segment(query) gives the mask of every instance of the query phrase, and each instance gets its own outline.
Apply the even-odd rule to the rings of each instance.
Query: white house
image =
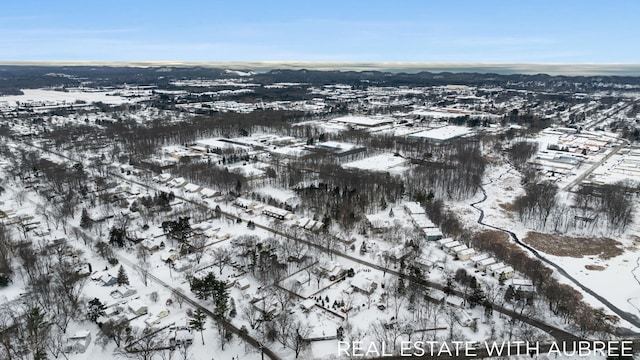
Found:
[[[452,253],[452,249],[458,246],[463,245],[458,241],[450,241],[452,242],[448,242],[442,245],[442,249],[451,254]]]
[[[443,246],[446,244],[455,241],[451,238],[442,238],[444,239],[437,240],[437,242],[438,246],[442,247]]]
[[[471,259],[472,256],[475,255],[475,250],[471,248],[467,248],[456,252],[456,255],[459,260],[464,261]]]
[[[407,214],[412,215],[421,214],[425,214],[425,211],[423,207],[417,202],[407,202],[405,203],[404,204],[404,208],[407,213]]]
[[[473,324],[474,320],[468,312],[464,309],[459,309],[457,313],[458,317],[458,321],[462,326],[467,327],[471,326]]]
[[[363,273],[358,273],[353,278],[351,282],[351,286],[357,291],[366,294],[372,294],[377,287],[377,283],[367,277]]]
[[[197,185],[192,183],[186,183],[188,184],[184,185],[184,190],[189,193],[198,193],[202,190],[202,186]]]
[[[181,177],[179,178],[174,178],[170,180],[167,184],[168,186],[173,187],[179,188],[187,184],[187,180]]]
[[[133,299],[135,300],[131,300],[128,304],[130,311],[137,315],[143,315],[147,313],[148,312],[148,308],[146,304],[137,299]]]
[[[492,274],[495,278],[500,279],[504,279],[504,280],[513,278],[514,273],[514,269],[510,266],[503,266],[503,267],[492,270]]]
[[[202,188],[200,191],[201,197],[204,199],[219,196],[221,195],[220,191],[218,191],[208,188]]]
[[[442,239],[444,235],[443,234],[439,228],[434,228],[428,227],[430,228],[426,228],[422,229],[424,232],[427,240],[430,241],[434,241]]]
[[[502,268],[506,266],[507,265],[502,262],[497,262],[499,263],[494,263],[490,265],[489,265],[485,268],[485,272],[490,275],[493,275],[494,271]]]
[[[241,290],[245,290],[249,288],[250,286],[250,285],[249,281],[245,278],[239,278],[241,279],[237,279],[235,283],[235,287]]]
[[[70,353],[84,353],[87,349],[91,342],[91,334],[89,330],[83,330],[75,333],[69,337],[66,345],[63,352]]]
[[[182,345],[187,346],[193,343],[193,339],[194,337],[192,331],[189,329],[177,329],[175,332],[175,344],[179,346]]]
[[[511,280],[511,284],[514,290],[518,292],[531,293],[535,292],[535,288],[532,281],[527,279],[518,279],[514,278]]]
[[[481,253],[474,256],[470,259],[473,264],[473,265],[477,267],[477,264],[481,261],[486,259],[489,258],[489,255],[485,253]]]
[[[493,264],[495,264],[496,260],[494,258],[490,257],[483,260],[480,260],[476,265],[476,267],[480,270],[484,271],[489,266]]]

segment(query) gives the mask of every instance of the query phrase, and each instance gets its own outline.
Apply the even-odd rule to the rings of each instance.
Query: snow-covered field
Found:
[[[637,278],[640,274],[638,263],[640,259],[640,250],[630,235],[637,234],[640,230],[637,213],[636,220],[633,226],[625,232],[625,236],[615,238],[623,244],[625,250],[623,254],[610,259],[602,259],[596,256],[586,256],[579,258],[555,256],[543,253],[545,257],[559,265],[579,282],[605,298],[617,307],[623,310],[640,317],[640,283]],[[530,230],[518,221],[516,214],[504,209],[504,205],[510,205],[516,197],[524,194],[519,184],[521,176],[509,166],[502,166],[497,168],[489,169],[486,173],[484,187],[487,193],[487,200],[476,206],[484,210],[484,222],[514,232],[520,239],[524,239]],[[477,229],[485,228],[476,223],[479,215],[478,211],[472,208],[470,204],[481,200],[483,194],[479,193],[474,197],[463,202],[455,203],[450,206],[463,218],[465,223],[471,225]],[[605,308],[602,303],[588,294],[584,294],[586,302],[595,308]],[[574,285],[571,281],[556,273],[557,280],[570,285]],[[636,331],[640,330],[627,322],[621,320],[621,325]],[[590,270],[584,267],[588,265],[602,266],[603,270]]]
[[[407,164],[408,160],[400,156],[395,156],[392,154],[382,154],[343,164],[342,166],[346,168],[355,168],[363,170],[378,171],[388,171],[394,173],[401,173],[408,169]]]
[[[41,103],[44,105],[58,104],[65,103],[70,105],[79,100],[89,103],[100,102],[107,104],[119,104],[131,102],[131,100],[120,96],[114,95],[110,92],[102,91],[91,92],[79,91],[60,91],[41,89],[23,89],[23,95],[18,95],[4,96],[0,97],[0,102],[6,102],[12,105],[16,103]]]

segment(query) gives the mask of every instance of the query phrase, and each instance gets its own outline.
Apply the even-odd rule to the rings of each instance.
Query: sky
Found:
[[[256,1],[197,1],[133,0],[83,1],[61,0],[31,1],[4,0],[0,5],[0,61],[157,61],[210,62],[250,61],[371,62],[514,63],[640,63],[640,22],[636,19],[640,13],[640,1],[540,0],[533,1],[493,0],[447,1],[307,0],[285,1],[268,0]]]

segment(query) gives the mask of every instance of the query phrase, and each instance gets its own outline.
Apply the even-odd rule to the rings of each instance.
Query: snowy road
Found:
[[[538,320],[529,317],[523,316],[514,311],[496,304],[492,304],[494,311],[496,311],[540,329],[554,337],[558,342],[579,340],[572,334]],[[323,246],[303,239],[286,234],[282,232],[256,222],[256,227],[297,242],[303,243],[310,247],[319,249],[324,252],[331,253],[337,256],[360,264],[375,269],[397,276],[401,275],[399,272],[358,258],[334,251],[331,251]],[[110,176],[156,191],[160,190],[148,184],[130,179],[116,173],[108,173]],[[419,278],[414,278],[413,280],[422,285],[433,289],[443,290],[444,285]],[[24,143],[38,149],[72,161],[77,161],[62,154],[41,147],[28,142]],[[213,211],[209,205],[194,201],[176,194],[176,198],[194,205],[195,206],[206,208]],[[243,219],[236,215],[222,210],[222,214],[230,218],[235,219],[239,218],[246,222],[246,219]],[[480,223],[485,213],[479,208],[481,215],[478,221]],[[460,291],[453,291],[457,296],[464,296]],[[250,343],[255,346],[258,342],[249,340]],[[481,202],[486,199],[486,193],[484,193],[484,198]]]

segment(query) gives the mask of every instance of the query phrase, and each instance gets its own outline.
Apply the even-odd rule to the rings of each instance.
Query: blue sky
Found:
[[[268,1],[162,1],[111,0],[107,1],[68,1],[64,0],[30,1],[6,0],[0,7],[0,60],[181,61],[308,61],[331,62],[478,62],[575,63],[638,63],[640,58],[640,22],[636,19],[640,13],[640,1],[554,1],[486,0],[464,1],[331,1]]]

